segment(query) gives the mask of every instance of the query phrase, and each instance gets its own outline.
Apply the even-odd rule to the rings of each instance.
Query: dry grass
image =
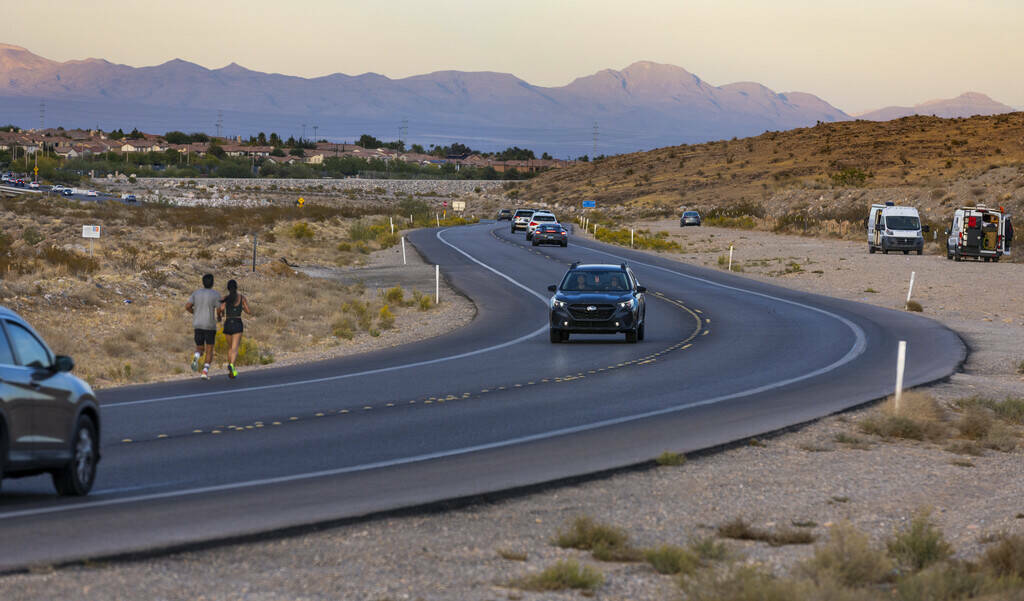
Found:
[[[582,516],[575,519],[569,527],[559,531],[553,542],[558,547],[591,551],[595,558],[604,561],[638,561],[641,557],[641,553],[631,545],[629,538],[625,531],[619,528],[599,523],[587,516]]]
[[[717,527],[717,533],[720,537],[741,540],[747,540],[765,542],[772,546],[800,545],[813,543],[816,539],[815,535],[810,531],[805,529],[795,529],[787,527],[780,527],[772,529],[763,529],[754,527],[741,518],[736,518]]]
[[[918,571],[938,562],[947,560],[953,553],[952,547],[945,539],[942,533],[931,520],[929,510],[921,510],[916,513],[909,524],[897,532],[887,544],[888,554],[901,565],[914,571]]]
[[[521,577],[510,582],[510,586],[525,590],[536,591],[551,591],[570,590],[595,591],[604,583],[604,577],[601,572],[589,566],[581,565],[574,560],[565,560],[557,562],[539,573]]]
[[[182,308],[204,272],[215,273],[218,291],[230,277],[238,281],[241,292],[247,296],[255,316],[245,318],[246,328],[238,363],[244,365],[267,364],[290,353],[323,351],[345,345],[358,345],[361,340],[389,329],[400,329],[420,312],[434,307],[430,299],[407,304],[400,289],[381,296],[367,290],[300,275],[285,262],[328,265],[366,262],[364,253],[337,251],[337,244],[347,240],[351,221],[360,218],[378,231],[381,218],[362,217],[375,208],[306,207],[301,211],[279,207],[240,210],[82,203],[43,199],[26,206],[27,201],[0,199],[0,270],[0,302],[20,313],[38,328],[56,352],[75,357],[76,373],[97,387],[147,381],[185,373],[193,348],[191,318]],[[84,224],[102,223],[104,230],[91,255],[78,236]],[[382,241],[375,237],[359,242],[368,253],[391,244],[389,231]],[[251,272],[253,230],[259,238],[257,273]],[[216,348],[215,363],[227,360],[223,341]],[[399,302],[387,301],[400,294]]]
[[[898,410],[894,398],[890,397],[873,413],[859,422],[859,426],[862,432],[886,439],[901,439],[939,441],[949,438],[950,429],[943,421],[943,412],[937,401],[929,394],[916,391],[905,391],[902,396]]]

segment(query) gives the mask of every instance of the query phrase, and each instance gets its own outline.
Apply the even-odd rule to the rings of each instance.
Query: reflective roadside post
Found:
[[[903,384],[906,352],[906,341],[900,339],[898,347],[897,368],[895,391],[894,397],[895,411],[898,416],[900,414],[901,406],[901,400]]]

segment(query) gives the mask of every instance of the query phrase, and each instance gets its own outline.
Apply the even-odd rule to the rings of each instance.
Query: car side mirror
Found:
[[[71,356],[64,355],[57,355],[52,368],[56,372],[71,372],[74,368],[74,362]]]
[[[930,226],[928,225],[923,225],[922,228],[922,232],[925,233],[929,233],[930,231]]]
[[[642,286],[638,286],[636,290],[637,290],[638,293],[643,293],[647,292],[647,291],[646,287]]]
[[[551,292],[556,292],[557,290],[557,285],[549,285],[547,289]]]
[[[947,236],[950,234],[950,230],[948,229],[947,230],[946,228],[945,233]]]

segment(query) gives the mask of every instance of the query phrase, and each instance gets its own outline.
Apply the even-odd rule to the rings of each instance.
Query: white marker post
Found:
[[[435,213],[436,224],[438,228],[439,226],[439,214]]]
[[[630,247],[633,248],[634,244],[634,230],[632,227],[630,231],[631,233],[631,240]]]
[[[596,233],[598,228],[598,224],[595,223],[593,229],[593,234],[596,240]]]
[[[403,235],[401,238],[401,245],[403,261],[403,265],[407,265],[406,257],[405,240]]]
[[[914,284],[916,272],[912,271],[907,295],[905,305],[905,310],[908,309]]]
[[[895,410],[897,415],[900,413],[905,363],[906,351],[906,341],[900,340],[898,346],[897,369],[895,391]]]
[[[439,304],[439,265],[435,265],[435,304]]]
[[[391,233],[393,236],[394,232],[394,225],[393,218],[389,216],[389,220],[391,229]]]
[[[734,248],[731,244],[729,248],[729,252],[728,271],[732,272],[731,271],[731,267],[733,260],[733,252]]]

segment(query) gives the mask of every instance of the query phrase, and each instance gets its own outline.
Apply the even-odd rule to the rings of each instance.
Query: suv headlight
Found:
[[[567,303],[563,301],[552,298],[551,303],[552,308],[556,308],[563,309],[567,306]]]
[[[635,299],[630,298],[628,300],[618,303],[618,307],[622,309],[632,309],[636,303]]]

